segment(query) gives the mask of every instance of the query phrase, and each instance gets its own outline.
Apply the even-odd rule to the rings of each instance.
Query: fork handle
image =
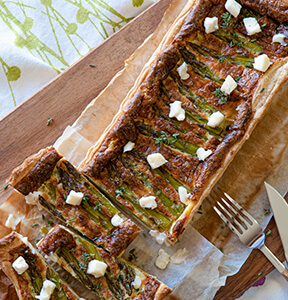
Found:
[[[262,252],[267,258],[274,266],[283,276],[288,282],[288,271],[285,267],[283,263],[281,263],[277,257],[272,253],[268,247],[264,244],[258,249],[262,251]]]

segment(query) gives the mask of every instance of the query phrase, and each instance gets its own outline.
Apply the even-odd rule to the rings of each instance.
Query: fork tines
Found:
[[[221,200],[217,202],[217,206],[213,207],[216,212],[235,234],[239,235],[243,234],[243,230],[247,230],[250,224],[250,227],[253,223],[254,222],[250,221],[254,219],[231,197],[226,193],[224,193],[225,197],[225,200],[222,196]]]

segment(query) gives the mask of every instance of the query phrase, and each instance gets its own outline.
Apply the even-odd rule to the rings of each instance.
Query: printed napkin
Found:
[[[64,70],[79,59],[112,34],[156,1],[157,0],[13,0],[1,0],[0,5],[0,91],[0,118],[6,115],[15,107]]]

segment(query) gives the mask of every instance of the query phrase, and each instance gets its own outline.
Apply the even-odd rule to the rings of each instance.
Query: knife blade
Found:
[[[270,203],[278,230],[284,250],[285,255],[287,262],[288,260],[288,205],[286,201],[282,196],[276,189],[266,182],[264,182]]]

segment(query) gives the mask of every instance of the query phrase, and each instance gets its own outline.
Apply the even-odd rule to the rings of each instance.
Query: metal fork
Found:
[[[268,248],[265,244],[265,234],[261,227],[255,219],[246,211],[234,200],[226,193],[224,193],[226,200],[222,197],[222,204],[219,200],[217,203],[218,207],[214,206],[213,208],[222,219],[229,227],[239,238],[241,242],[250,248],[255,249],[259,249],[282,275],[283,275],[286,280],[288,280],[288,271],[282,263],[278,259]]]

